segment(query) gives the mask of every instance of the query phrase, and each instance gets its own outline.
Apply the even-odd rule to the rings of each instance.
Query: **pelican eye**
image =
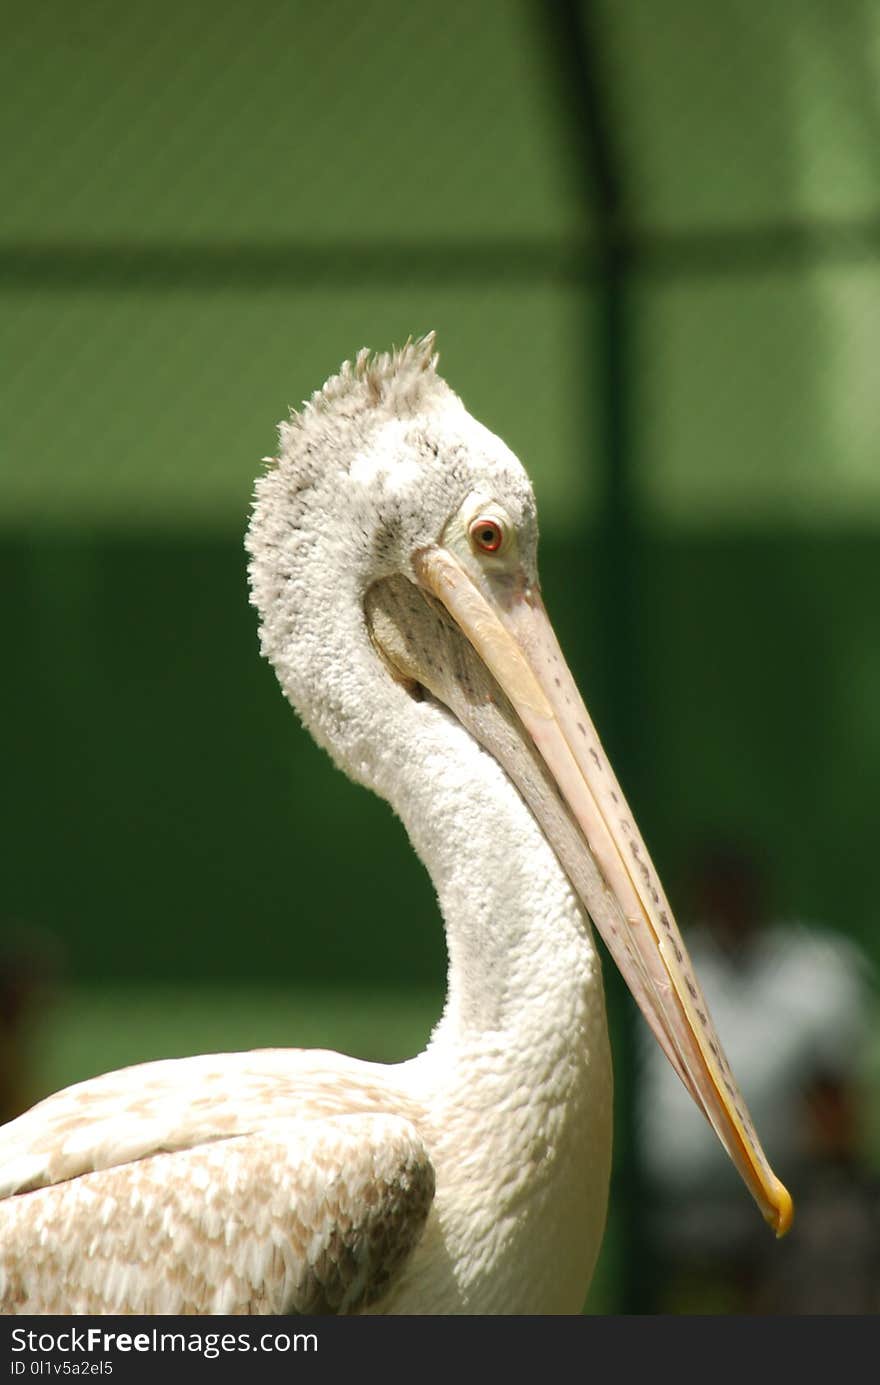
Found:
[[[469,536],[475,549],[488,553],[495,553],[500,549],[505,537],[504,527],[494,518],[487,516],[481,516],[472,521],[469,527]]]

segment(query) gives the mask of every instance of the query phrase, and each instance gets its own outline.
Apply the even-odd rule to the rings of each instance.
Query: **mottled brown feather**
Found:
[[[136,1160],[0,1201],[0,1310],[6,1314],[101,1313],[167,1314],[184,1313],[280,1314],[352,1313],[381,1299],[419,1240],[433,1200],[435,1174],[421,1138],[410,1122],[393,1115],[351,1115],[277,1124],[264,1131]]]

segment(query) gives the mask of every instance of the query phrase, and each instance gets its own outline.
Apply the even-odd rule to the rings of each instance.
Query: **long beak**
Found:
[[[577,879],[572,880],[670,1063],[717,1134],[772,1229],[780,1237],[790,1228],[793,1212],[791,1196],[769,1166],[725,1056],[675,920],[647,850],[560,649],[539,594],[524,584],[506,586],[502,599],[473,580],[452,551],[439,545],[421,552],[415,563],[420,583],[440,601],[506,695],[568,806],[602,878],[586,899]]]

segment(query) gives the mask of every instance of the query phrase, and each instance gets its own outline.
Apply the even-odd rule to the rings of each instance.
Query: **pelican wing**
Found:
[[[54,1095],[0,1131],[0,1310],[4,1313],[348,1313],[370,1306],[389,1289],[420,1238],[434,1195],[434,1170],[414,1118],[401,1095],[378,1083],[376,1067],[329,1052],[266,1051],[148,1064],[95,1079]]]
[[[419,1135],[410,1123],[396,1116],[360,1115],[320,1119],[141,1159],[0,1202],[0,1309],[3,1313],[266,1314],[350,1313],[373,1303],[387,1291],[419,1240],[434,1195],[433,1170]]]

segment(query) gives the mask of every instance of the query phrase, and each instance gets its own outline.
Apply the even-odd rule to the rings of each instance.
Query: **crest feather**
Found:
[[[432,331],[420,338],[409,338],[401,348],[379,354],[363,347],[353,362],[345,361],[336,375],[330,377],[320,390],[316,391],[299,412],[292,412],[289,423],[282,426],[282,432],[305,430],[314,416],[340,412],[350,417],[376,410],[392,416],[404,417],[414,413],[435,397],[452,393],[436,371],[438,354],[435,350],[436,333]]]

